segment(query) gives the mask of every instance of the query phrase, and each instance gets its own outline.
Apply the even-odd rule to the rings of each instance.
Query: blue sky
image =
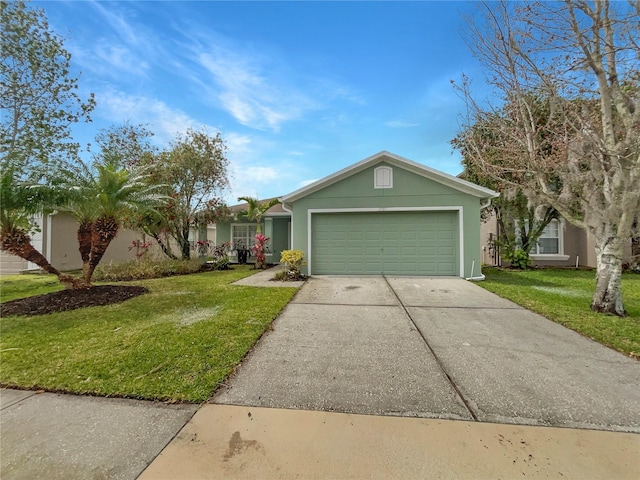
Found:
[[[464,73],[481,82],[478,66],[462,39],[463,13],[475,10],[474,2],[230,2],[36,1],[31,4],[44,9],[53,29],[65,37],[74,70],[81,73],[80,87],[83,92],[95,92],[97,104],[92,123],[73,129],[78,142],[90,142],[99,129],[128,122],[146,124],[156,135],[155,140],[161,148],[189,127],[221,133],[227,144],[232,188],[225,197],[231,205],[239,195],[269,197],[288,193],[384,149],[454,175],[461,171],[459,156],[448,143],[457,132],[463,105],[450,84]]]

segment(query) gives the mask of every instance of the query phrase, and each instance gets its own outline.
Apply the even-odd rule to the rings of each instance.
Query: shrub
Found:
[[[528,253],[523,250],[517,247],[514,251],[508,252],[504,254],[505,259],[510,263],[511,268],[525,270],[531,266],[531,260]]]
[[[225,270],[229,268],[229,264],[230,262],[228,254],[230,247],[230,242],[226,242],[220,245],[211,244],[209,248],[210,253],[212,260],[212,265],[214,269],[219,270]]]
[[[299,250],[284,250],[281,254],[280,262],[285,265],[285,269],[282,274],[276,276],[276,280],[297,280],[305,278],[301,271],[301,267],[306,264],[303,251]],[[277,278],[279,276],[284,278]]]
[[[266,269],[266,256],[268,245],[271,239],[259,233],[255,235],[255,243],[251,250],[256,258],[256,263],[255,265],[257,269]]]
[[[198,272],[202,270],[202,264],[199,259],[183,260],[174,260],[170,259],[162,260],[155,260],[143,257],[141,260],[134,260],[124,263],[99,265],[94,274],[95,281],[126,281],[147,279],[194,273]]]

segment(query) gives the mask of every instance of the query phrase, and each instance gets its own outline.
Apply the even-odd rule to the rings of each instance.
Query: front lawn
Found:
[[[219,271],[126,283],[147,287],[151,292],[122,303],[101,307],[93,307],[60,313],[30,317],[11,316],[0,319],[0,382],[1,386],[172,401],[202,402],[206,400],[246,354],[296,292],[296,288],[263,288],[229,285],[234,281],[254,273],[248,266],[228,271]],[[58,289],[55,277],[40,275],[4,277],[0,282],[1,301],[23,297],[32,292],[37,294]]]
[[[636,358],[640,358],[640,274],[623,274],[622,284],[624,305],[630,316],[621,318],[594,313],[589,309],[595,286],[595,271],[560,269],[545,269],[521,271],[483,268],[486,280],[477,284],[482,287],[610,347]]]

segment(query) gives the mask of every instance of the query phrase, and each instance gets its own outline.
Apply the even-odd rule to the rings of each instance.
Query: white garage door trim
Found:
[[[335,213],[354,213],[377,212],[390,212],[443,211],[457,211],[459,224],[458,226],[459,238],[459,276],[464,279],[464,249],[463,210],[463,206],[444,206],[440,207],[398,207],[364,208],[348,208],[326,209],[308,209],[307,214],[307,236],[308,240],[307,247],[308,256],[307,263],[309,275],[313,275],[312,256],[312,215],[318,213],[318,214]]]

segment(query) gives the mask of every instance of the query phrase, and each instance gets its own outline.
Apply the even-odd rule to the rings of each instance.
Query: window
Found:
[[[231,226],[231,239],[233,244],[233,248],[236,249],[241,246],[248,248],[250,248],[254,245],[255,241],[256,230],[257,224],[235,224]]]
[[[379,166],[374,171],[374,189],[382,189],[393,188],[393,171],[391,167],[383,166]]]
[[[561,254],[560,249],[560,239],[559,224],[558,220],[553,220],[545,227],[536,244],[530,253],[540,255],[544,255],[555,254],[553,255]]]

